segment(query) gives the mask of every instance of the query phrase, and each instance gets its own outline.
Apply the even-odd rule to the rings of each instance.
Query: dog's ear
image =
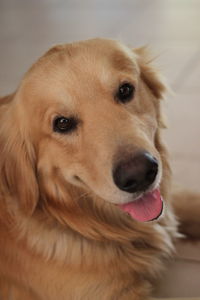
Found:
[[[159,99],[162,98],[164,94],[168,89],[167,85],[156,68],[151,64],[152,60],[152,59],[147,48],[148,47],[140,47],[142,48],[133,49],[134,53],[138,56],[138,62],[140,70],[140,74],[141,78],[151,91],[155,97]]]
[[[17,124],[14,116],[9,110],[5,110],[2,114],[1,118],[0,139],[0,192],[3,198],[9,198],[16,202],[23,211],[28,214],[32,214],[37,204],[38,198],[38,187],[35,173],[34,158],[34,153],[33,149],[31,145],[25,137],[23,137],[19,129],[19,124]],[[9,106],[10,104],[6,105]]]

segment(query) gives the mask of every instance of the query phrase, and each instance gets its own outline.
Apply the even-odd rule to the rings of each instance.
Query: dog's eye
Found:
[[[54,119],[53,126],[53,130],[60,133],[67,133],[73,131],[75,129],[76,129],[78,123],[77,119],[76,119],[73,117],[67,118],[62,116]]]
[[[135,90],[135,87],[130,83],[124,83],[120,85],[116,96],[117,96],[117,98],[120,102],[125,103],[129,101],[133,98]]]

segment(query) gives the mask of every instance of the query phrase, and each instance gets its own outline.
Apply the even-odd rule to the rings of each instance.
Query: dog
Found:
[[[166,87],[160,75],[152,65],[146,48],[132,49],[114,40],[92,39],[53,47],[33,65],[24,77],[16,92],[0,99],[0,199],[0,298],[4,300],[95,300],[143,300],[149,298],[154,284],[164,266],[164,262],[174,251],[174,241],[178,235],[177,230],[177,222],[171,203],[170,167],[166,148],[162,141],[162,130],[165,126],[162,118],[161,103]]]

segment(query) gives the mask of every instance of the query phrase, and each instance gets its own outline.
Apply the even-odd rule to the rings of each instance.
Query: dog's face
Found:
[[[37,176],[37,180],[41,180],[52,193],[60,195],[58,179],[62,181],[62,185],[69,184],[81,188],[87,192],[91,192],[108,202],[116,204],[123,204],[131,202],[145,193],[157,190],[162,177],[162,164],[160,155],[156,145],[156,136],[160,123],[159,100],[164,88],[157,75],[145,61],[144,49],[132,50],[116,42],[107,40],[98,39],[53,48],[33,66],[26,76],[16,96],[15,102],[20,130],[31,146],[34,157]]]

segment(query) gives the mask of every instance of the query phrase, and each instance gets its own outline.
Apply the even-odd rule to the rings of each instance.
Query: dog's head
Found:
[[[2,153],[1,172],[3,172],[3,191],[18,199],[25,211],[34,211],[35,208],[44,206],[51,214],[58,215],[58,208],[63,215],[65,209],[72,215],[81,211],[83,205],[88,206],[86,198],[100,199],[117,210],[116,205],[128,212],[135,218],[142,221],[150,220],[157,217],[161,213],[162,207],[159,191],[163,174],[163,151],[159,136],[159,130],[162,125],[159,100],[162,96],[165,88],[158,74],[151,66],[144,48],[133,50],[114,41],[101,39],[87,41],[55,47],[48,51],[27,73],[12,101],[2,106],[1,115],[1,141]]]

